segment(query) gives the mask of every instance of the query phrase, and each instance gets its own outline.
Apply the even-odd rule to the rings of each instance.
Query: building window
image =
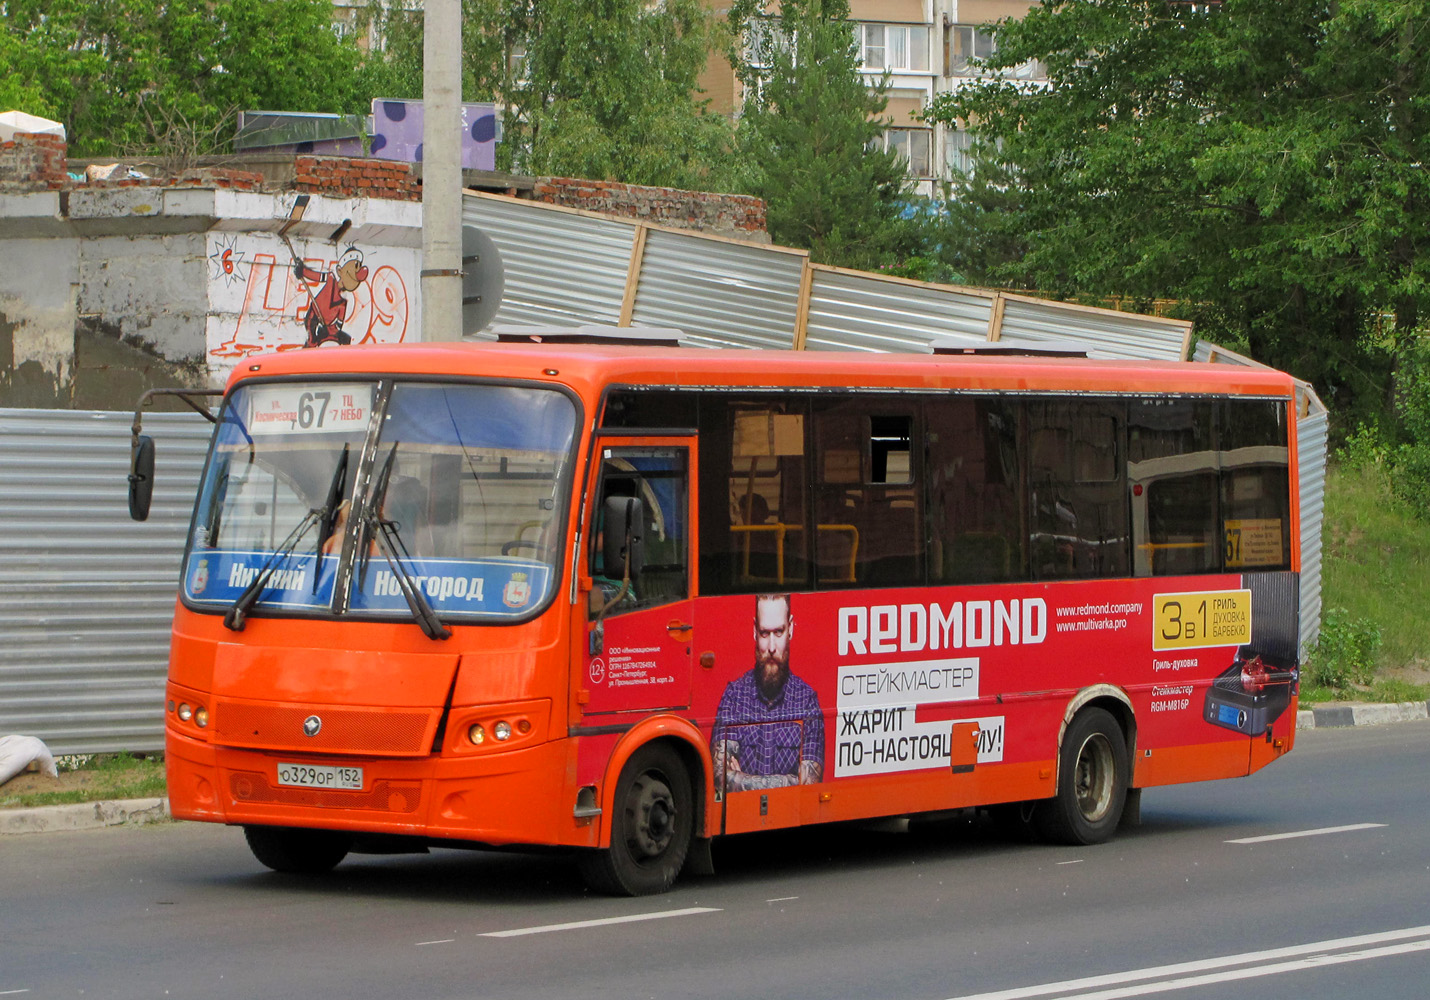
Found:
[[[928,178],[932,176],[932,131],[925,129],[893,128],[886,131],[875,143],[876,147],[895,151],[906,162],[909,175],[918,178]]]
[[[990,26],[952,25],[947,28],[947,46],[946,74],[950,76],[977,76],[984,72],[980,64],[997,51],[996,36]],[[1047,79],[1046,68],[1037,60],[1029,60],[1016,66],[999,71],[998,75],[1013,79]]]
[[[856,28],[856,39],[860,45],[861,68],[866,71],[882,72],[886,70],[893,71],[929,72],[929,31],[928,26],[880,24],[858,24]]]
[[[974,169],[974,162],[972,154],[973,136],[962,128],[947,133],[945,156],[947,171],[950,176],[959,175],[972,176]]]

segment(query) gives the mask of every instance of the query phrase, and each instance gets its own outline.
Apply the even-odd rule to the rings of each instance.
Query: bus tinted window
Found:
[[[702,445],[707,461],[719,462],[721,454],[729,451],[722,491],[724,511],[708,503],[702,550],[709,573],[701,581],[706,593],[745,593],[767,588],[807,588],[809,577],[806,500],[806,444],[804,403],[737,400],[725,404],[707,401],[704,407],[715,414],[702,425]]]
[[[923,583],[924,540],[921,522],[921,497],[911,445],[914,422],[913,403],[897,403],[881,398],[856,398],[818,403],[813,420],[819,473],[814,485],[815,521],[815,564],[817,584],[821,589],[857,586],[905,586]]]
[[[1208,400],[1153,398],[1130,401],[1128,427],[1128,471],[1132,508],[1134,573],[1138,576],[1212,572],[1220,570],[1221,548],[1217,517],[1219,460],[1214,444],[1215,408]]]
[[[963,397],[931,401],[925,406],[930,531],[929,570],[931,582],[954,583],[998,582],[1023,578],[1026,574],[1024,512],[1026,505],[1018,456],[1019,404],[993,398]]]
[[[1128,512],[1120,457],[1124,408],[1120,402],[1089,400],[1035,401],[1028,404],[1029,483],[1031,520],[1030,543],[1033,576],[1038,579],[1077,578],[1128,574]]]
[[[1226,569],[1267,569],[1290,568],[1290,550],[1288,415],[1284,401],[1229,400],[1221,402],[1220,437],[1221,488],[1220,493],[1225,565]]]

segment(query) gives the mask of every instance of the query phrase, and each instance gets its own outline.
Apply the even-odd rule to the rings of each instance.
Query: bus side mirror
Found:
[[[626,497],[609,497],[604,501],[603,554],[604,574],[611,579],[634,578],[640,575],[644,562],[644,506],[640,499]]]
[[[148,520],[153,490],[153,479],[155,464],[155,444],[153,439],[145,434],[136,437],[131,457],[131,467],[128,477],[129,490],[128,495],[129,512],[132,519],[138,521]]]

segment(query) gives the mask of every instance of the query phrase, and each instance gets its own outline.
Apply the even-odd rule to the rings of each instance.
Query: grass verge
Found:
[[[25,808],[97,801],[162,797],[166,790],[163,760],[157,756],[141,757],[126,753],[108,753],[60,758],[56,761],[60,774],[55,778],[35,773],[22,773],[0,787],[0,808]]]
[[[1430,654],[1424,624],[1430,614],[1430,524],[1416,520],[1392,495],[1388,474],[1381,463],[1367,462],[1355,468],[1334,462],[1328,470],[1326,484],[1322,601],[1323,605],[1323,643],[1310,657],[1301,701],[1347,700],[1393,702],[1430,699]],[[1360,643],[1357,655],[1365,660],[1321,673],[1340,676],[1344,683],[1318,685],[1310,681],[1329,653],[1325,623],[1334,618],[1349,628],[1377,634],[1370,650]]]

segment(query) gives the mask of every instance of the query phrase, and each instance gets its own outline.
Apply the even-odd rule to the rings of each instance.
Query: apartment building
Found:
[[[992,53],[997,43],[993,27],[1002,18],[1021,18],[1036,0],[850,0],[854,34],[860,47],[862,71],[872,85],[888,74],[886,117],[892,120],[882,140],[904,157],[917,194],[936,195],[938,182],[967,167],[969,140],[965,130],[922,122],[917,116],[933,96],[965,86],[982,72],[978,61]],[[713,56],[701,81],[714,109],[737,115],[743,93],[732,68],[722,57]],[[1040,64],[1032,63],[1014,69],[1012,76],[1034,83],[1046,77]],[[717,13],[724,13],[726,4],[712,3]]]

